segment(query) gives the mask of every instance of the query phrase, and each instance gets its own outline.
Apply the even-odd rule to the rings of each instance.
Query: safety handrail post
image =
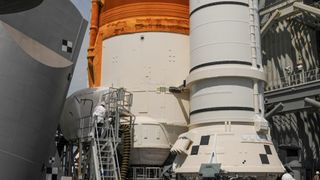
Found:
[[[311,82],[320,80],[320,72],[319,74],[320,68],[318,67],[307,71],[302,70],[302,71],[294,73],[287,73],[287,75],[276,78],[271,81],[273,85],[273,86],[277,85],[280,87],[278,88],[274,88],[274,90],[299,85],[305,84]],[[279,84],[280,82],[280,86]]]

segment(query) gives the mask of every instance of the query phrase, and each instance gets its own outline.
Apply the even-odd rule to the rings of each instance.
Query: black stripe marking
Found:
[[[207,108],[195,110],[190,113],[190,115],[196,114],[199,113],[214,111],[228,111],[232,110],[243,111],[254,111],[254,108],[248,107],[214,107],[210,108]]]
[[[213,6],[220,5],[239,5],[248,7],[250,6],[246,3],[241,2],[229,1],[221,1],[219,2],[215,2],[203,5],[193,10],[190,14],[191,17],[195,12],[196,12],[202,9]]]
[[[200,145],[208,145],[209,144],[210,136],[211,135],[206,135],[208,136],[201,136]]]
[[[68,53],[72,53],[72,48],[71,47],[67,47],[67,51]]]
[[[196,66],[190,69],[190,73],[195,70],[203,67],[215,65],[228,64],[236,64],[247,65],[252,66],[252,63],[250,62],[243,61],[231,60],[227,60],[225,61],[217,61],[201,64]]]
[[[266,154],[260,154],[260,159],[262,164],[270,164],[268,157]]]
[[[52,168],[48,167],[47,169],[46,167],[46,173],[48,174],[52,174]]]
[[[266,154],[271,155],[272,155],[271,149],[269,145],[264,145],[264,146],[266,153]]]
[[[62,45],[68,46],[67,45],[68,41],[63,39],[62,41]]]
[[[197,155],[199,150],[199,145],[195,145],[197,146],[192,146],[191,153],[190,155]]]

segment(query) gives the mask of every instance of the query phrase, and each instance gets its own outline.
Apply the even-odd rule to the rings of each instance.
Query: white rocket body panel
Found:
[[[239,7],[227,5],[221,5],[220,7],[214,6],[205,8],[202,10],[198,11],[190,17],[190,30],[191,34],[190,38],[191,64],[191,68],[204,63],[230,60],[235,61],[242,61],[251,63],[250,40],[249,36],[245,36],[242,34],[248,34],[249,30],[249,24],[248,20],[249,16],[248,11],[248,7]],[[201,6],[194,1],[189,8],[195,9]],[[228,14],[223,12],[233,12]]]
[[[186,60],[189,60],[189,36],[173,33],[149,32],[144,33],[138,33],[115,36],[107,39],[103,41],[103,47],[102,80],[102,84],[118,86],[124,86],[132,91],[142,90],[147,91],[154,91],[159,87],[177,86],[182,84],[188,74],[189,62]]]
[[[187,130],[186,125],[189,118],[189,98],[187,94],[181,94],[175,95],[169,92],[169,87],[173,86],[176,87],[182,85],[188,73],[189,65],[189,36],[173,33],[149,32],[114,36],[103,41],[102,62],[102,85],[110,87],[123,87],[133,93],[133,103],[131,111],[136,116],[135,125],[134,150],[133,148],[130,163],[133,165],[162,165],[168,156],[171,146],[175,141],[179,135]]]
[[[170,153],[169,150],[171,146],[176,140],[179,135],[188,129],[184,126],[180,126],[169,124],[160,123],[151,118],[147,117],[138,116],[137,121],[134,127],[134,147],[131,152],[130,163],[133,165],[162,165]]]
[[[224,78],[221,78],[218,80],[207,79],[200,82],[202,83],[196,83],[192,86],[191,95],[190,94],[191,100],[190,102],[191,106],[190,111],[193,112],[191,120],[191,124],[197,124],[207,122],[215,122],[236,121],[253,122],[253,118],[247,118],[254,116],[253,107],[253,99],[252,80],[243,78],[235,78],[228,77]],[[223,110],[219,111],[218,109],[229,108],[227,107],[234,108],[239,107],[246,108],[251,111],[234,110],[227,113]],[[208,110],[202,113],[197,113],[197,111],[203,109],[201,110]]]
[[[150,117],[159,122],[183,125],[186,125],[188,117],[185,112],[188,111],[188,96],[180,100],[168,91],[168,87],[172,86],[176,87],[182,85],[188,73],[189,63],[189,55],[188,51],[189,45],[189,38],[185,35],[170,33],[149,32],[147,33],[139,33],[116,36],[103,41],[102,84],[111,87],[124,87],[134,95],[134,100],[132,108],[133,113],[137,116],[145,116]],[[145,38],[142,41],[141,37]]]
[[[230,177],[237,175],[243,177],[254,176],[260,179],[275,179],[275,175],[284,172],[283,167],[278,157],[269,135],[268,123],[263,117],[264,110],[262,100],[263,95],[262,86],[265,79],[264,73],[261,67],[259,42],[259,34],[256,30],[258,22],[255,16],[257,15],[256,0],[235,0],[231,1],[213,0],[190,0],[190,44],[191,62],[190,73],[187,79],[187,86],[191,88],[190,99],[190,127],[186,137],[191,140],[190,148],[186,149],[187,155],[179,154],[174,166],[175,172],[187,176],[200,173],[201,164],[221,164],[221,172]]]

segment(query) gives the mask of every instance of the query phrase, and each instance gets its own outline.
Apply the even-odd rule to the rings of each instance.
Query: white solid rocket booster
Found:
[[[175,161],[175,172],[184,174],[199,173],[201,164],[221,164],[221,172],[231,175],[236,174],[246,176],[271,177],[270,173],[275,174],[283,172],[283,167],[278,157],[270,137],[268,123],[264,118],[263,95],[263,86],[265,79],[261,59],[258,7],[258,0],[234,0],[230,1],[218,0],[190,0],[190,42],[191,64],[190,74],[187,79],[187,86],[191,89],[190,96],[190,119],[189,132],[182,139],[189,138],[192,143],[186,151],[186,155],[181,153]]]

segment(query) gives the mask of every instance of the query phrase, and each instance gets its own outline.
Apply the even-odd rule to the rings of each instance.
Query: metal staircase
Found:
[[[100,174],[96,174],[96,177],[100,177],[101,180],[116,180],[120,179],[120,171],[118,158],[116,150],[115,135],[114,131],[111,125],[107,127],[97,127],[97,124],[95,124],[95,137],[93,138],[94,144],[96,147],[97,153],[96,153],[98,161],[98,165],[94,167],[99,169],[94,172],[98,173]]]
[[[95,158],[98,163],[95,167],[99,170],[95,170],[97,179],[98,180],[100,175],[100,180],[117,180],[121,179],[119,161],[117,153],[117,147],[121,140],[119,136],[120,124],[120,119],[125,121],[127,117],[129,117],[128,121],[131,125],[132,117],[133,116],[130,112],[130,108],[132,104],[132,94],[128,92],[121,88],[120,89],[110,88],[108,92],[102,95],[101,101],[105,103],[106,112],[105,122],[102,127],[98,127],[96,123],[94,123],[95,129],[95,136],[93,139],[96,151],[97,157]]]
[[[130,108],[132,104],[132,94],[126,91],[122,88],[118,89],[114,88],[110,88],[101,96],[98,104],[104,103],[106,111],[104,119],[104,122],[98,125],[96,121],[92,119],[92,113],[93,105],[89,115],[87,115],[81,118],[79,122],[80,129],[79,130],[79,142],[78,147],[80,154],[74,167],[78,170],[78,180],[117,180],[124,179],[120,177],[125,177],[127,170],[126,157],[122,157],[121,170],[120,168],[117,150],[118,145],[121,141],[120,135],[120,125],[129,127],[130,133],[134,119],[134,115],[130,113]]]

